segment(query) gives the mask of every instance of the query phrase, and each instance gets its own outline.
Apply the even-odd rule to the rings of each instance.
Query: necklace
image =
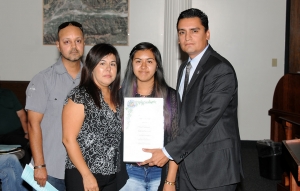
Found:
[[[149,97],[153,96],[153,88],[150,93],[146,95],[144,93],[143,95],[137,92],[136,93],[137,97]]]

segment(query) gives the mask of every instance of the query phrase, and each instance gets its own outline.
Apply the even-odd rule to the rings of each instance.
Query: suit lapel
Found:
[[[195,71],[194,72],[192,77],[189,83],[187,88],[186,93],[187,94],[194,83],[199,76],[202,76],[202,74],[204,71],[203,69],[207,67],[206,64],[208,63],[207,61],[211,55],[213,51],[213,50],[211,46],[209,46],[204,54],[200,60]]]

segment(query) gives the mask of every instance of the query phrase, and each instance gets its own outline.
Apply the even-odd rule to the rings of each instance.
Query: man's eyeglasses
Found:
[[[70,22],[65,22],[61,24],[58,28],[58,34],[60,30],[65,28],[66,27],[70,25],[80,28],[83,33],[83,29],[81,24],[75,21],[68,21]]]

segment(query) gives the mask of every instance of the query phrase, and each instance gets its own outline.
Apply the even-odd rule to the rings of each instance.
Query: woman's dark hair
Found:
[[[142,42],[138,44],[131,50],[129,57],[124,79],[122,85],[122,94],[123,98],[126,97],[135,97],[135,96],[137,92],[137,79],[133,71],[133,59],[136,52],[142,50],[149,50],[154,54],[155,60],[157,64],[157,68],[155,73],[154,76],[154,85],[153,87],[154,97],[160,98],[164,98],[164,121],[165,125],[164,125],[166,130],[170,130],[171,126],[171,118],[170,105],[170,101],[168,98],[168,86],[164,78],[164,73],[162,63],[161,55],[157,47],[152,44],[148,42]],[[123,119],[124,111],[124,107],[122,104],[122,117]]]
[[[81,80],[79,86],[80,87],[84,87],[88,92],[91,96],[95,104],[100,108],[101,108],[100,104],[100,100],[99,93],[101,93],[101,89],[95,84],[93,76],[93,71],[102,58],[110,54],[113,54],[116,58],[117,72],[115,80],[110,84],[110,97],[111,101],[115,106],[119,105],[119,96],[118,91],[120,87],[120,77],[121,65],[120,58],[118,52],[115,47],[110,44],[101,43],[96,45],[91,48],[86,57],[86,58],[81,74]]]
[[[178,30],[178,24],[181,19],[188,18],[193,18],[198,17],[200,19],[201,23],[204,27],[205,28],[205,32],[209,29],[208,20],[208,18],[206,14],[200,10],[195,8],[191,8],[181,12],[178,18],[176,27],[177,27]]]

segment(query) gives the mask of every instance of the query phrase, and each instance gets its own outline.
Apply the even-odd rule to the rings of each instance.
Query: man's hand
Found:
[[[152,153],[152,157],[150,159],[146,160],[139,165],[144,165],[148,164],[149,166],[153,166],[155,165],[159,167],[163,167],[169,160],[162,151],[162,149],[143,149],[144,152],[147,152]]]
[[[37,168],[39,169],[34,169],[34,180],[38,182],[36,183],[41,186],[39,187],[44,187],[46,183],[47,179],[47,172],[46,168]]]

